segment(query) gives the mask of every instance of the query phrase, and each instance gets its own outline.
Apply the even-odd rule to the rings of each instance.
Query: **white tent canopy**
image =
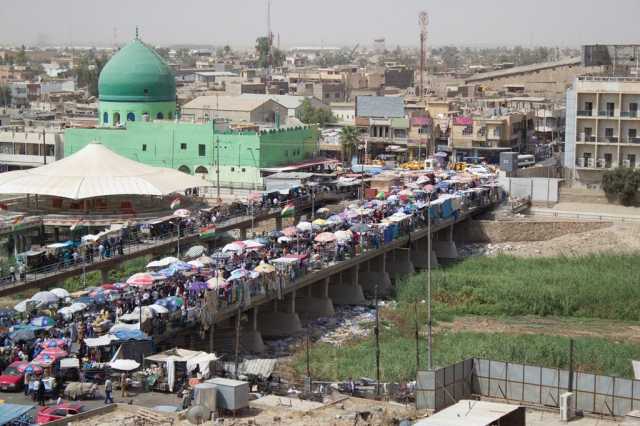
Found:
[[[0,174],[0,194],[34,194],[61,197],[71,199],[81,199],[105,196],[126,195],[145,195],[164,196],[190,188],[212,186],[209,182],[173,169],[149,166],[118,155],[98,142],[93,142],[68,157],[47,165],[31,169],[8,172]]]

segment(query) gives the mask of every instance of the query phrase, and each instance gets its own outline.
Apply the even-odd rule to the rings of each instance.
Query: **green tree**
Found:
[[[622,204],[627,205],[633,204],[638,194],[638,189],[640,185],[640,172],[627,167],[619,167],[613,170],[609,170],[604,173],[602,180],[602,188],[608,197],[614,199],[619,199]]]
[[[306,124],[316,124],[320,127],[324,127],[328,124],[335,122],[335,118],[331,112],[331,111],[325,108],[314,108],[311,103],[310,99],[305,99],[302,104],[301,111],[299,115],[299,119]]]
[[[268,66],[269,50],[269,41],[267,37],[258,37],[256,41],[255,49],[258,56],[258,60],[257,65],[261,68],[265,68]],[[273,67],[277,67],[281,66],[284,62],[285,58],[285,54],[280,50],[276,48],[272,47],[272,59],[271,64]]]
[[[0,86],[0,106],[7,107],[11,105],[11,92],[9,87],[5,85],[4,86]]]
[[[353,153],[357,151],[359,142],[359,132],[357,128],[353,126],[344,126],[340,132],[340,137],[341,149],[342,157],[343,161],[351,162],[353,155]]]
[[[26,48],[23,44],[15,57],[15,63],[18,65],[25,65],[27,62]]]
[[[98,96],[98,87],[99,75],[107,61],[107,58],[103,56],[99,57],[95,57],[91,63],[89,56],[83,56],[80,60],[75,70],[75,75],[76,75],[79,87],[86,87],[90,96]]]

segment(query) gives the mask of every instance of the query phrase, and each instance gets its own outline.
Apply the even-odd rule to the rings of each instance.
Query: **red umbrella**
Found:
[[[284,229],[282,232],[285,236],[289,237],[293,237],[297,235],[298,231],[298,230],[295,226],[291,226]]]

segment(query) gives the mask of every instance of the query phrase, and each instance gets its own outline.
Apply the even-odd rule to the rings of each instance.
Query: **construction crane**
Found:
[[[420,99],[423,99],[425,90],[424,85],[424,76],[426,68],[427,44],[428,27],[429,19],[427,11],[422,11],[419,15],[420,39],[420,72],[419,81]]]

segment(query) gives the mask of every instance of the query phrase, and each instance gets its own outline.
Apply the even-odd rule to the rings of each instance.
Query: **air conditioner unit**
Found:
[[[580,138],[579,140],[583,142],[587,141],[586,140],[585,138],[586,136],[585,132],[581,132],[580,134]]]
[[[594,158],[590,158],[588,159],[588,163],[587,167],[592,168],[596,167],[595,166],[595,160]]]
[[[585,167],[585,158],[578,158],[577,161],[577,166],[580,167]]]
[[[599,158],[601,159],[598,159],[597,163],[597,167],[600,168],[604,168],[605,166],[605,159],[603,158]]]
[[[624,160],[623,161],[623,167],[629,168],[631,165],[631,164],[630,160],[626,159]]]
[[[561,421],[565,422],[569,422],[571,420],[575,417],[575,397],[573,393],[567,392],[560,395],[560,407]]]

